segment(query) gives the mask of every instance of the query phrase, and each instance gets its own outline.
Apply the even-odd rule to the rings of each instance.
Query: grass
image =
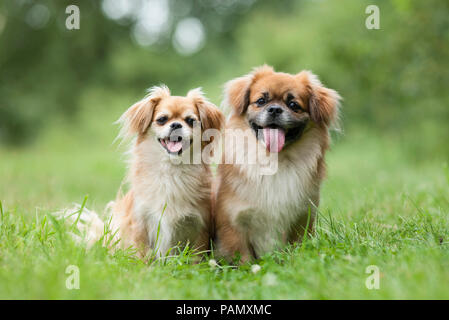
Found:
[[[110,144],[116,132],[109,124],[120,114],[112,112],[100,122],[105,123],[103,128],[86,120],[84,130],[77,130],[76,126],[52,129],[34,146],[22,149],[0,149],[0,299],[119,299],[338,299],[449,299],[449,265],[449,171],[443,160],[437,156],[417,163],[404,148],[404,142],[393,139],[383,139],[375,134],[353,129],[337,139],[328,157],[328,178],[323,187],[316,235],[306,239],[302,245],[291,246],[267,256],[256,262],[262,269],[253,274],[250,264],[235,268],[224,263],[213,268],[206,257],[202,263],[194,264],[192,252],[184,250],[174,258],[147,264],[133,257],[129,250],[112,253],[98,245],[89,250],[76,244],[69,235],[70,226],[52,222],[52,213],[75,202],[82,203],[85,196],[89,195],[86,206],[101,212],[106,203],[114,197],[126,170],[120,150]],[[368,276],[365,269],[373,264],[380,269],[380,289],[371,291],[364,285]],[[80,269],[80,290],[66,289],[67,268],[72,264]],[[92,134],[98,130],[102,135]]]

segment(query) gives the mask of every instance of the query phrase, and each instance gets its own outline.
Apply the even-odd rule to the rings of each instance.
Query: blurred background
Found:
[[[222,85],[228,80],[246,73],[256,66],[266,63],[272,65],[279,71],[296,73],[303,69],[313,70],[328,87],[338,90],[343,98],[342,121],[344,133],[336,138],[336,143],[347,144],[347,151],[368,164],[393,152],[393,160],[409,162],[444,161],[449,155],[449,2],[439,0],[345,1],[307,0],[127,0],[78,1],[46,0],[1,0],[0,5],[0,171],[0,192],[3,199],[16,204],[26,197],[32,204],[59,205],[66,201],[80,200],[84,193],[93,193],[101,204],[113,196],[125,172],[119,152],[112,142],[118,131],[112,124],[130,105],[144,96],[146,88],[165,82],[175,95],[184,95],[190,88],[202,86],[211,101],[220,105]],[[371,4],[379,5],[380,12],[380,30],[367,30],[365,8]],[[80,30],[67,30],[65,9],[75,3],[80,9]],[[366,150],[376,153],[376,158],[362,158]]]

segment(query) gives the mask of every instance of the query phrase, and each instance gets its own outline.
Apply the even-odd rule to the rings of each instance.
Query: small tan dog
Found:
[[[259,257],[285,244],[300,241],[307,226],[309,231],[313,230],[316,208],[319,203],[320,185],[325,175],[325,153],[329,146],[329,128],[337,118],[340,97],[336,91],[324,87],[312,72],[303,71],[295,75],[277,72],[268,66],[262,66],[247,75],[228,82],[225,89],[225,104],[232,109],[226,125],[225,141],[229,138],[228,133],[237,130],[248,131],[248,146],[240,150],[231,149],[226,142],[224,149],[223,159],[233,153],[253,153],[255,145],[265,153],[277,155],[277,172],[271,175],[264,174],[259,164],[227,163],[224,159],[218,168],[218,179],[214,212],[216,245],[220,255],[231,258],[238,252],[242,262]]]
[[[211,223],[211,172],[209,166],[202,162],[198,164],[186,163],[179,163],[179,158],[185,154],[192,155],[195,150],[192,146],[195,124],[201,124],[201,130],[214,129],[220,130],[224,124],[224,119],[220,110],[205,99],[200,89],[190,90],[186,97],[171,96],[168,87],[152,87],[149,95],[129,108],[118,121],[122,124],[121,137],[137,136],[131,150],[131,157],[128,178],[130,189],[126,195],[119,195],[116,200],[108,205],[111,215],[110,228],[115,240],[120,240],[121,246],[125,248],[131,246],[139,249],[140,256],[144,256],[150,249],[157,251],[156,256],[164,256],[170,248],[189,242],[191,247],[201,250],[207,250],[209,246]],[[98,240],[103,233],[104,224],[95,213],[84,209],[80,217],[79,228],[87,231],[87,241],[91,243]],[[199,152],[204,148],[200,147]]]

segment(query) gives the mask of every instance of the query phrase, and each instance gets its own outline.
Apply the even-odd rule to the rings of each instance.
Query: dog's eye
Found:
[[[194,119],[190,117],[186,117],[185,120],[186,123],[191,127],[193,127],[193,125],[195,121]]]
[[[288,107],[293,110],[296,111],[300,109],[301,110],[303,110],[301,106],[297,103],[295,101],[291,101],[288,103]]]
[[[260,106],[262,106],[266,103],[266,99],[264,98],[260,98],[255,102]]]
[[[166,123],[168,119],[168,117],[166,116],[162,116],[160,117],[155,121],[160,125],[162,125]]]
[[[288,103],[288,107],[292,109],[295,109],[297,107],[297,103],[293,101],[292,101]]]

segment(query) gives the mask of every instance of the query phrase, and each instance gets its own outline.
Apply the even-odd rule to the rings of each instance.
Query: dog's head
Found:
[[[232,80],[225,85],[225,99],[232,109],[232,114],[246,119],[247,123],[253,130],[257,138],[263,141],[267,149],[271,152],[279,152],[286,146],[300,139],[306,128],[315,125],[327,129],[337,118],[340,97],[336,91],[324,87],[315,75],[308,71],[303,71],[295,75],[275,71],[270,67],[265,65],[256,69],[248,75]]]
[[[224,122],[224,117],[219,109],[205,98],[200,88],[194,89],[189,91],[186,97],[178,96],[171,96],[169,89],[165,86],[151,88],[148,95],[143,99],[132,106],[125,112],[118,121],[123,124],[121,136],[126,136],[137,135],[137,143],[141,142],[147,139],[155,139],[168,154],[175,155],[179,155],[191,145],[193,138],[194,127],[200,125],[202,130],[213,129],[221,130]]]

